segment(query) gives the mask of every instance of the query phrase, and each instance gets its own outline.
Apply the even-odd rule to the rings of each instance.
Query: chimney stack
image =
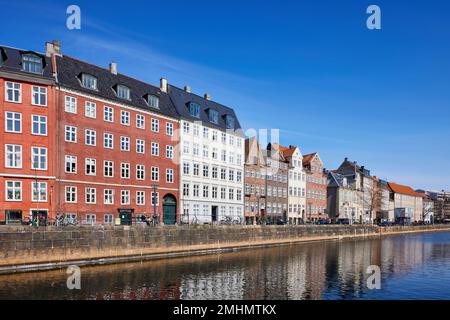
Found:
[[[191,93],[191,87],[189,85],[185,85],[184,89],[185,91],[186,92]]]
[[[53,54],[61,56],[61,44],[59,40],[54,40],[51,42],[46,42],[46,55],[47,57],[51,57],[52,55]]]
[[[109,69],[112,74],[117,75],[117,63],[113,62],[112,61],[109,65]]]
[[[160,81],[160,90],[165,93],[169,92],[168,91],[168,83],[166,79],[165,78],[161,78]]]
[[[204,97],[206,100],[211,100],[211,98],[210,94],[206,93],[205,92]]]

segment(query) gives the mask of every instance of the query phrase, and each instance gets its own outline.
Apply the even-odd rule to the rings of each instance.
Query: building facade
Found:
[[[315,153],[305,155],[303,159],[303,166],[306,173],[306,219],[310,221],[315,221],[315,220],[328,217],[327,212],[327,175],[324,171],[324,164],[320,157],[319,153],[315,152]]]
[[[55,215],[55,162],[52,156],[55,146],[54,131],[56,119],[54,105],[55,96],[52,63],[51,59],[43,54],[31,51],[5,47],[0,47],[0,143],[1,147],[0,158],[0,223],[11,224],[20,223],[34,219],[44,222]]]
[[[395,221],[400,223],[409,224],[415,222],[423,221],[423,195],[415,191],[410,187],[391,182],[389,182],[388,185],[390,189],[390,197],[393,202],[394,206],[394,215]]]
[[[111,63],[108,70],[61,54],[59,43],[48,44],[48,54],[53,56],[56,62],[57,80],[56,99],[58,123],[57,130],[57,148],[55,153],[57,161],[57,186],[55,199],[59,213],[74,217],[81,223],[92,224],[100,223],[113,224],[117,219],[142,221],[144,216],[149,220],[153,219],[165,224],[173,224],[179,221],[179,171],[176,148],[178,141],[179,120],[177,112],[164,88],[155,87],[117,72],[117,64]]]
[[[267,223],[277,223],[280,221],[287,222],[288,198],[288,170],[289,162],[284,157],[277,144],[268,143],[265,159],[265,162],[267,166],[267,185],[264,221]]]
[[[267,184],[267,168],[264,157],[263,152],[260,145],[255,137],[245,139],[245,178],[244,198],[245,218],[247,224],[255,224],[260,223],[261,219],[264,215],[265,209],[265,203]]]
[[[183,89],[168,85],[168,92],[181,118],[180,122],[179,145],[180,161],[180,181],[182,217],[182,221],[186,223],[216,223],[221,222],[244,223],[244,165],[245,149],[244,136],[234,110],[211,100],[207,94],[203,97],[193,94],[188,86]]]
[[[282,153],[284,158],[288,163],[288,199],[287,222],[290,224],[298,224],[303,223],[305,219],[306,201],[306,174],[303,167],[303,157],[298,147],[290,145],[289,147],[280,146],[280,150]]]

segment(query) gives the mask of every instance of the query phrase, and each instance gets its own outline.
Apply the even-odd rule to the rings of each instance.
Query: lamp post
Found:
[[[157,197],[157,190],[158,186],[156,185],[152,185],[153,195],[152,193],[153,211],[153,220],[155,224],[158,224],[159,222],[159,217],[157,215],[157,207],[156,203]]]

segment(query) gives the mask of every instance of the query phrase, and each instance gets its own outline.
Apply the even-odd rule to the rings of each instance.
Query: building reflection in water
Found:
[[[381,267],[383,281],[403,277],[417,267],[425,264],[430,261],[450,261],[450,234],[439,237],[428,234],[395,236],[382,239],[376,238],[365,240],[360,239],[349,241],[314,243],[258,249],[217,255],[172,259],[82,268],[82,289],[71,291],[66,288],[66,277],[65,270],[0,276],[0,299],[96,299],[100,300],[139,299],[274,299],[346,299],[363,298],[369,293],[366,284],[368,275],[366,271],[368,266],[377,265]]]

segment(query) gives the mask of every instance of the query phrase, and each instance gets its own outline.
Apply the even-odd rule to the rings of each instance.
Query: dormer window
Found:
[[[235,127],[235,120],[233,116],[227,115],[226,116],[226,128],[229,129],[234,129]]]
[[[42,74],[43,70],[43,63],[42,58],[33,54],[26,54],[22,56],[22,65],[23,71],[33,73]]]
[[[97,78],[91,75],[83,73],[81,79],[82,86],[87,89],[93,90],[97,90]]]
[[[189,105],[189,111],[191,116],[195,117],[200,118],[200,106],[197,104],[193,102],[192,101]]]
[[[216,111],[218,110],[210,109],[208,113],[209,119],[209,121],[213,123],[218,124],[219,117],[219,113]]]
[[[122,99],[130,100],[130,89],[127,87],[123,85],[117,85],[117,90],[116,92],[118,97]]]
[[[147,100],[148,105],[153,108],[157,108],[158,110],[159,106],[159,98],[153,95],[148,95]]]

